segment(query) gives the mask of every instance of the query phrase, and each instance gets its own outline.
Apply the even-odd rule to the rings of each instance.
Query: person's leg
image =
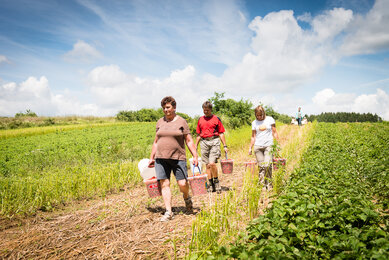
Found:
[[[216,164],[221,155],[220,146],[220,139],[218,138],[211,140],[211,147],[209,155],[209,161],[210,169],[214,185],[214,190],[219,193],[221,192],[221,188],[218,176],[218,171],[217,164]]]
[[[186,161],[184,160],[178,160],[176,166],[173,170],[175,176],[180,190],[183,194],[184,202],[185,200],[185,205],[187,210],[192,210],[193,206],[193,204],[190,196],[189,195],[189,185],[187,180],[188,176],[187,172]]]
[[[170,178],[171,168],[169,164],[168,160],[162,159],[156,159],[155,166],[156,173],[157,179],[160,183],[161,187],[161,191],[166,210],[165,215],[159,220],[161,221],[165,221],[169,220],[173,218],[173,215],[171,203],[172,197],[170,187]]]
[[[161,187],[161,191],[163,199],[165,205],[166,211],[171,212],[172,212],[171,202],[172,198],[170,187],[170,180],[168,179],[162,179],[164,180],[160,180]]]
[[[264,157],[264,148],[263,148],[259,146],[254,146],[254,151],[257,161],[259,168],[259,182],[260,184],[264,184],[265,176]]]
[[[266,186],[269,190],[270,187],[272,187],[272,159],[271,148],[269,145],[264,151],[264,156],[265,174],[265,182]]]
[[[209,163],[209,159],[211,146],[208,145],[208,141],[206,140],[202,140],[200,141],[201,155],[202,161],[205,166],[206,164],[206,171],[208,182],[208,192],[212,192],[215,191],[215,188],[212,175],[212,167]]]

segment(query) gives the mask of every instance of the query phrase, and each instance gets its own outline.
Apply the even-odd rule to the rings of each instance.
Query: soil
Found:
[[[161,197],[149,199],[145,186],[141,184],[134,187],[128,186],[118,193],[109,195],[104,198],[84,201],[77,201],[53,212],[38,212],[35,216],[21,219],[0,219],[0,259],[158,259],[181,258],[188,253],[187,249],[191,238],[191,225],[197,214],[214,200],[217,196],[221,196],[233,187],[240,187],[243,180],[244,167],[243,162],[250,158],[247,154],[248,147],[243,151],[230,152],[230,157],[234,159],[234,168],[232,174],[219,174],[222,190],[222,194],[212,193],[193,197],[194,209],[190,214],[186,212],[183,199],[177,188],[177,184],[172,181],[173,197],[172,205],[175,216],[173,220],[166,222],[160,222],[159,218],[164,214],[164,205]],[[287,126],[279,129],[281,147],[286,144],[295,131],[299,131],[297,127]],[[268,195],[261,198],[260,214],[269,204]]]

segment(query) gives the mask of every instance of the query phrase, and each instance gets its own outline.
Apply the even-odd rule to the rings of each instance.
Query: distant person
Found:
[[[253,154],[252,153],[252,148],[254,145],[254,151],[259,167],[259,180],[264,186],[264,188],[270,189],[272,186],[272,160],[271,147],[273,144],[273,137],[278,141],[279,137],[276,129],[275,120],[270,116],[266,116],[266,112],[262,106],[257,106],[255,109],[255,115],[256,119],[252,123],[252,132],[250,145],[249,150],[249,155]]]
[[[224,147],[224,151],[228,153],[228,150],[224,134],[225,129],[219,117],[212,114],[212,102],[207,101],[202,104],[204,116],[200,117],[198,121],[196,131],[198,135],[196,139],[196,150],[200,142],[201,154],[202,162],[206,165],[206,169],[208,180],[208,192],[216,192],[220,193],[221,189],[220,182],[218,178],[217,160],[221,157],[220,140],[222,141]]]
[[[172,170],[177,182],[180,190],[183,194],[186,210],[190,212],[193,208],[193,204],[189,192],[188,178],[186,162],[186,157],[185,142],[193,157],[193,164],[198,166],[198,157],[192,137],[191,138],[189,127],[185,119],[176,114],[176,102],[174,98],[170,96],[162,98],[161,105],[165,115],[163,118],[159,119],[156,125],[156,134],[151,153],[149,166],[155,165],[157,180],[160,182],[162,195],[166,209],[165,214],[161,217],[160,221],[167,221],[173,219],[172,205],[171,207],[172,196],[170,186],[170,177]]]
[[[298,123],[299,127],[300,126],[302,125],[302,121],[303,117],[302,114],[301,107],[298,107],[298,110],[296,114],[296,119]]]

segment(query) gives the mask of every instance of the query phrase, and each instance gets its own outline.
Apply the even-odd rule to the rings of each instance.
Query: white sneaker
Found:
[[[174,216],[173,212],[170,212],[166,211],[165,213],[160,219],[161,222],[165,222],[170,220],[174,218]]]

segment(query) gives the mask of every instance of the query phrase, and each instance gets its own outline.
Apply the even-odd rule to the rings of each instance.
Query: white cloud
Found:
[[[80,62],[89,63],[93,61],[102,57],[102,56],[94,47],[87,43],[81,40],[78,40],[74,45],[72,50],[68,52],[64,55],[64,59],[67,61],[72,62]]]
[[[136,110],[147,107],[159,108],[160,100],[165,96],[170,95],[176,98],[178,110],[186,113],[193,112],[194,107],[198,108],[205,99],[199,90],[202,89],[196,76],[196,72],[194,67],[190,65],[183,69],[172,71],[169,77],[159,79],[135,77],[125,73],[116,65],[98,67],[92,70],[88,75],[86,79],[91,91],[100,107],[104,109],[109,109],[116,113],[120,110]]]
[[[326,65],[333,62],[338,58],[334,56],[334,47],[331,42],[340,32],[346,28],[352,17],[352,12],[339,8],[324,13],[309,20],[312,25],[312,30],[307,29],[305,30],[300,27],[292,11],[283,11],[270,13],[264,17],[257,17],[250,23],[249,28],[255,32],[255,36],[252,38],[251,47],[252,51],[246,54],[238,65],[229,67],[224,73],[220,80],[216,79],[218,90],[224,90],[233,94],[247,95],[250,93],[263,93],[290,92],[303,84],[312,80],[321,70]]]
[[[111,111],[106,111],[100,108],[95,104],[82,104],[73,97],[66,97],[62,95],[54,95],[50,89],[48,79],[44,76],[39,78],[31,77],[19,84],[12,82],[0,85],[0,116],[13,116],[17,113],[29,109],[41,116],[68,115],[70,114],[75,115],[110,115]]]
[[[3,63],[10,63],[10,62],[7,58],[6,56],[2,55],[0,55],[0,64]]]
[[[347,112],[370,113],[377,114],[385,120],[389,120],[389,95],[385,91],[381,89],[377,89],[375,94],[363,94],[358,96],[352,93],[336,93],[333,89],[327,88],[329,89],[324,89],[316,93],[312,99],[313,105],[317,107],[315,113],[326,111],[324,112]]]
[[[365,16],[357,15],[349,29],[348,34],[341,48],[341,52],[345,55],[370,54],[385,50],[389,50],[389,0],[377,0],[372,8]]]

